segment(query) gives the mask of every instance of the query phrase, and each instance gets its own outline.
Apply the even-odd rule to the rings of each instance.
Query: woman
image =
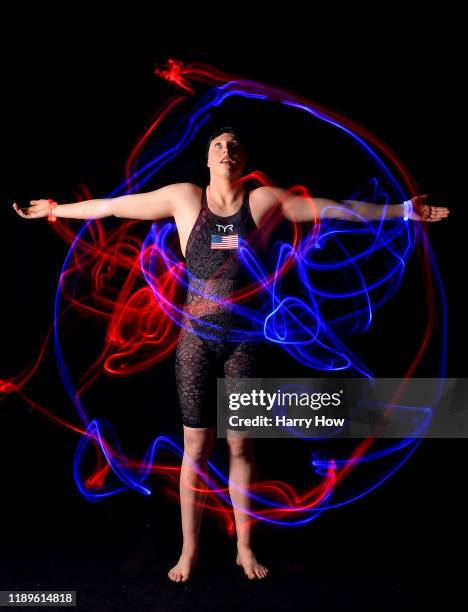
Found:
[[[184,450],[180,478],[180,491],[183,544],[179,561],[168,573],[170,579],[176,582],[187,581],[198,558],[199,536],[203,505],[203,494],[197,491],[200,471],[206,472],[215,440],[216,413],[209,394],[216,385],[212,367],[222,364],[226,378],[253,377],[255,362],[255,346],[245,341],[237,341],[228,334],[235,324],[235,316],[226,304],[217,304],[246,282],[237,254],[239,238],[243,238],[261,251],[263,240],[260,231],[262,218],[277,205],[286,218],[294,222],[310,221],[322,217],[332,217],[355,221],[361,219],[408,218],[433,222],[446,218],[449,212],[447,208],[430,206],[424,203],[425,195],[388,207],[357,201],[335,202],[330,200],[295,196],[282,189],[264,186],[256,188],[247,194],[242,179],[246,161],[245,149],[232,127],[222,127],[214,132],[208,142],[207,164],[210,174],[210,181],[206,189],[191,183],[171,184],[151,192],[59,205],[44,199],[31,201],[30,207],[24,209],[13,203],[14,210],[23,218],[34,219],[50,216],[84,219],[114,217],[149,220],[174,217],[189,277],[184,319],[176,354],[176,376],[184,430]],[[254,469],[253,442],[251,438],[228,433],[227,440],[230,456],[229,489],[234,511],[237,539],[237,562],[250,579],[267,577],[268,569],[258,562],[251,546],[251,526],[248,513],[250,502],[248,492]],[[206,329],[217,330],[207,335]]]

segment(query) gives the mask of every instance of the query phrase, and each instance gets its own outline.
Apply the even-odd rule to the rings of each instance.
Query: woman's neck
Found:
[[[242,183],[239,181],[232,182],[228,180],[213,180],[213,178],[207,188],[207,192],[210,199],[220,207],[230,208],[236,202],[240,199],[244,191]]]

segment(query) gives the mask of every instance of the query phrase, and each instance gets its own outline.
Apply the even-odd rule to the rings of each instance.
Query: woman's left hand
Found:
[[[430,194],[424,194],[422,195],[411,198],[411,210],[409,216],[410,219],[417,221],[438,222],[448,217],[450,210],[446,207],[432,205],[425,203]]]

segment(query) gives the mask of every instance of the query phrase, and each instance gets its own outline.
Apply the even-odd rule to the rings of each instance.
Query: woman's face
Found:
[[[220,176],[236,179],[242,175],[245,165],[246,160],[245,151],[241,144],[236,137],[236,136],[230,133],[223,133],[215,138],[211,141],[208,153],[208,160],[207,165],[210,169],[211,173]]]

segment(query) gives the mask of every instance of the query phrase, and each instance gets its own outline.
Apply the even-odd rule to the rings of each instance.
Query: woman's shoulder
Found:
[[[174,183],[169,186],[172,196],[183,201],[189,199],[194,196],[198,197],[201,193],[203,188],[195,183],[181,182],[179,183]]]
[[[185,193],[189,193],[200,192],[204,188],[194,183],[185,182],[181,182],[179,183],[175,183],[171,184],[171,186],[175,192]]]
[[[272,207],[278,204],[281,200],[284,190],[269,186],[260,186],[252,189],[249,193],[249,202],[252,212],[256,216],[261,217]]]
[[[194,183],[175,183],[171,185],[171,198],[174,203],[176,208],[180,211],[185,211],[188,209],[199,206],[203,187],[200,186]]]

